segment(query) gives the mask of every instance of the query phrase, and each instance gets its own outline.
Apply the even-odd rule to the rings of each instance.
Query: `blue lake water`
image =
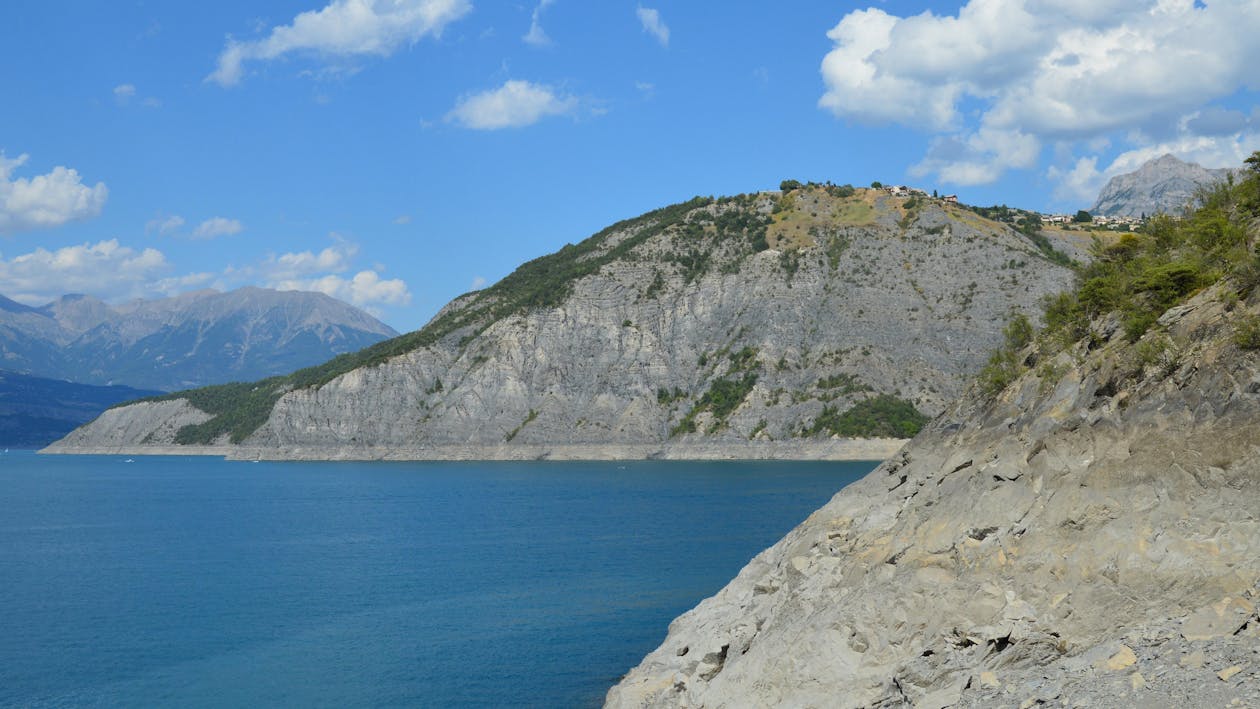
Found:
[[[608,687],[661,642],[670,620],[721,588],[743,565],[875,463],[249,463],[197,458],[50,457],[14,451],[0,456],[0,706],[598,706]]]

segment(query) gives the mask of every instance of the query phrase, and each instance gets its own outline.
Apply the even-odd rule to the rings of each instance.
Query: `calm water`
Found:
[[[670,620],[719,588],[746,563],[844,486],[874,467],[874,463],[416,463],[382,464],[241,463],[195,458],[42,457],[14,451],[0,456],[0,705],[217,706],[231,705],[370,706],[597,706],[607,688],[662,640]]]

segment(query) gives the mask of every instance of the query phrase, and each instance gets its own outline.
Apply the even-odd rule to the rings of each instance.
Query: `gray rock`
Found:
[[[691,210],[681,222],[660,230],[649,218],[610,230],[583,245],[584,260],[616,256],[593,273],[552,286],[568,294],[557,306],[496,310],[509,291],[493,288],[464,296],[446,307],[420,336],[437,331],[434,340],[383,362],[352,370],[316,388],[284,390],[266,423],[229,454],[314,458],[440,457],[462,449],[474,457],[512,457],[589,449],[598,457],[620,457],[623,450],[648,450],[657,455],[696,455],[712,444],[739,450],[793,441],[829,407],[838,413],[878,393],[894,394],[932,416],[957,395],[1001,337],[1000,329],[1013,312],[1034,313],[1042,296],[1068,287],[1072,273],[1045,260],[1025,236],[964,209],[929,199],[908,214],[903,202],[869,189],[843,199],[818,188],[795,191],[767,229],[767,249],[755,251],[745,233],[719,225],[767,217],[781,198],[773,193],[712,203]],[[716,413],[705,396],[750,375],[757,379],[734,409]],[[147,433],[134,441],[135,449],[172,444],[171,437]],[[82,450],[91,450],[95,425],[76,439]],[[796,447],[797,455],[810,456],[816,444]],[[441,331],[451,321],[465,325]],[[690,421],[694,434],[679,430]]]
[[[1177,376],[1131,368],[1133,346],[1118,337],[1094,350],[1079,349],[1059,355],[1065,372],[1057,382],[1042,382],[1034,369],[991,401],[977,395],[963,397],[891,460],[840,493],[774,546],[757,556],[727,587],[672,623],[666,641],[607,694],[608,707],[835,706],[896,706],[952,700],[959,680],[991,672],[993,682],[967,681],[953,706],[1226,706],[1236,699],[1245,703],[1256,689],[1255,599],[1260,590],[1260,399],[1237,395],[1260,371],[1260,359],[1238,351],[1232,340],[1235,319],[1258,314],[1257,302],[1226,311],[1219,288],[1202,292],[1168,321],[1168,336],[1185,345]],[[750,623],[758,630],[746,649],[703,677],[679,661],[672,648],[713,646]],[[888,477],[906,478],[890,491]]]
[[[1094,215],[1138,217],[1144,215],[1168,214],[1179,216],[1194,199],[1198,190],[1224,180],[1234,171],[1230,169],[1206,169],[1197,164],[1182,161],[1169,153],[1142,164],[1137,171],[1113,177],[1101,191],[1095,203],[1089,210]]]

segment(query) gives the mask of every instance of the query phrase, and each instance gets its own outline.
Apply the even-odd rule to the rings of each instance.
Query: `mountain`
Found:
[[[1145,215],[1152,216],[1159,213],[1179,215],[1190,205],[1199,189],[1223,181],[1234,171],[1229,169],[1206,169],[1197,164],[1184,162],[1169,153],[1145,163],[1136,171],[1111,178],[1100,193],[1095,203],[1089,210],[1092,215],[1139,217]]]
[[[1260,174],[1254,174],[1211,205],[1158,234],[1120,241],[1082,271],[1080,288],[1051,302],[1041,337],[1014,328],[976,386],[869,476],[843,490],[778,543],[752,560],[728,586],[670,624],[666,640],[607,694],[608,707],[825,706],[829,707],[1260,706],[1256,649],[1260,644],[1260,446],[1260,260],[1252,249],[1260,237]]]
[[[37,309],[0,297],[0,367],[16,372],[92,384],[119,384],[165,391],[276,375],[321,362],[338,354],[355,351],[398,334],[360,310],[319,293],[244,288],[224,293],[208,290],[163,299],[134,301],[114,306],[87,295],[67,295]]]
[[[0,371],[0,448],[40,448],[60,438],[79,426],[93,419],[107,408],[121,402],[155,395],[161,392],[135,389],[122,386],[91,386]]]
[[[905,199],[881,190],[813,184],[789,191],[692,200],[613,225],[582,242],[523,265],[498,284],[453,300],[423,329],[289,376],[251,384],[180,393],[161,400],[117,409],[53,447],[52,451],[161,450],[173,445],[211,446],[204,451],[237,456],[317,458],[416,458],[884,456],[957,395],[1000,338],[1001,325],[1015,312],[1032,312],[1043,297],[1067,287],[1072,274],[1026,236],[959,206],[922,196]]]

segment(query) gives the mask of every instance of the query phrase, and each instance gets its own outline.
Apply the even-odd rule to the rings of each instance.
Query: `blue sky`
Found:
[[[609,223],[694,196],[772,189],[784,178],[842,183],[901,182],[958,194],[966,202],[1066,211],[1088,206],[1104,180],[1167,151],[1212,167],[1237,164],[1260,145],[1260,1],[987,0],[947,3],[601,1],[355,0],[76,2],[8,0],[0,18],[0,294],[36,305],[64,292],[85,292],[113,301],[243,285],[320,290],[371,310],[400,331],[419,327],[453,296],[505,276],[516,264],[584,238]]]

